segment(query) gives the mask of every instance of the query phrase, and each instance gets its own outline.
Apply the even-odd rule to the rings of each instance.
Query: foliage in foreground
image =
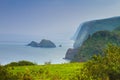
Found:
[[[115,45],[111,45],[111,44],[107,46],[109,47],[105,49],[103,55],[104,56],[99,55],[95,56],[97,55],[93,56],[92,60],[89,61],[85,64],[83,69],[81,69],[79,74],[76,74],[77,79],[75,80],[120,80],[120,47]],[[73,78],[75,78],[74,76]]]
[[[2,66],[1,64],[0,67],[0,80],[17,80],[18,79],[17,75],[13,75],[13,74],[9,72],[7,68]]]
[[[80,70],[83,66],[84,63],[69,63],[65,64],[51,64],[47,65],[49,64],[44,65],[40,65],[26,66],[13,66],[3,67],[3,66],[1,67],[5,69],[4,71],[7,75],[7,76],[2,76],[0,75],[1,77],[1,79],[0,80],[72,80],[72,76],[73,76],[80,71]],[[3,72],[0,72],[0,74],[5,75],[3,73]],[[8,79],[4,79],[4,77],[5,77]],[[11,75],[8,75],[9,73]],[[6,77],[10,77],[8,78]]]

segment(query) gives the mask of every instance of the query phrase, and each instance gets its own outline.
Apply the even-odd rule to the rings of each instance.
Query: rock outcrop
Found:
[[[62,47],[62,45],[59,45],[59,47]]]
[[[39,43],[39,47],[46,48],[55,48],[56,46],[53,42],[49,40],[44,39],[40,41],[42,42]]]
[[[72,60],[73,60],[76,55],[77,55],[78,49],[75,49],[69,48],[66,53],[65,58],[65,59]]]
[[[114,17],[110,18],[97,20],[88,21],[81,24],[76,32],[74,37],[73,37],[75,42],[74,43],[74,47],[73,45],[74,48],[70,50],[68,48],[68,50],[65,57],[67,60],[67,58],[71,60],[75,57],[74,56],[78,53],[78,49],[76,52],[76,49],[80,48],[86,39],[88,39],[88,37],[95,33],[95,32],[104,30],[111,31],[115,29],[116,27],[120,26],[120,17]],[[69,56],[70,54],[70,58]]]
[[[30,41],[32,42],[30,43],[26,46],[36,47],[40,46],[38,45],[40,44],[34,41]]]
[[[34,41],[32,41],[32,42],[28,44],[28,46],[35,47],[48,48],[55,48],[56,46],[53,42],[49,40],[43,39],[43,41],[42,39],[40,43],[38,43]]]

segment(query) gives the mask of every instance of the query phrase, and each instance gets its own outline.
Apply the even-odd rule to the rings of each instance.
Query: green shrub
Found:
[[[16,62],[12,62],[4,66],[26,66],[31,65],[35,65],[37,64],[29,61],[21,60],[23,61]]]
[[[22,80],[34,80],[32,76],[28,73],[25,73],[22,78]]]
[[[0,80],[18,80],[18,77],[17,76],[12,74],[12,73],[9,72],[7,68],[0,65]]]
[[[118,46],[109,44],[108,46],[104,51],[102,56],[100,55],[94,55],[92,58],[92,60],[90,60],[84,65],[84,69],[83,67],[78,74],[75,75],[78,76],[79,74],[79,78],[75,80],[120,80],[120,47]]]

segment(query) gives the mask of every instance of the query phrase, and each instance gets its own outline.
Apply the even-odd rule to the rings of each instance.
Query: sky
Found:
[[[86,21],[97,19],[107,18],[116,16],[120,16],[120,0],[0,0],[0,41],[30,41],[35,40],[40,41],[40,39],[44,39],[42,38],[53,40],[68,40],[72,37],[79,26],[82,23]]]

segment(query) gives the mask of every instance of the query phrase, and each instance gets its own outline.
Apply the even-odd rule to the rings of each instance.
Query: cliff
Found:
[[[73,60],[75,56],[76,54],[77,56],[78,49],[75,49],[69,48],[66,53],[65,58],[66,59]]]
[[[75,54],[74,59],[71,60],[75,61],[84,61],[88,60],[94,55],[98,55],[98,54],[102,55],[103,53],[103,49],[106,48],[109,43],[115,44],[116,45],[120,45],[120,31],[115,31],[117,30],[109,31],[106,30],[102,31],[98,31],[93,34],[93,35],[88,37],[87,40],[84,41],[81,47],[80,47],[78,52],[76,53],[78,54],[73,53]]]
[[[99,20],[95,20],[82,23],[83,24],[79,26],[80,28],[80,30],[76,32],[78,34],[74,34],[77,36],[73,39],[75,40],[74,47],[75,48],[76,48],[80,47],[83,43],[88,37],[88,36],[93,34],[94,33],[98,31],[106,30],[111,31],[120,25],[120,17],[114,17],[112,18],[103,19]]]
[[[89,21],[85,22],[81,24],[75,34],[74,39],[75,40],[73,48],[74,46],[74,49],[71,49],[74,51],[67,51],[65,58],[72,60],[75,59],[75,56],[82,57],[76,54],[78,54],[78,53],[85,50],[86,49],[81,48],[83,49],[80,48],[85,46],[85,44],[84,44],[87,39],[95,33],[99,31],[106,31],[104,30],[108,31],[112,31],[118,27],[119,25],[120,27],[120,17],[113,17],[111,18],[104,19]],[[83,53],[82,55],[84,56]],[[94,44],[96,44],[95,42]],[[91,45],[93,45],[92,43]],[[89,48],[88,46],[87,48]]]

